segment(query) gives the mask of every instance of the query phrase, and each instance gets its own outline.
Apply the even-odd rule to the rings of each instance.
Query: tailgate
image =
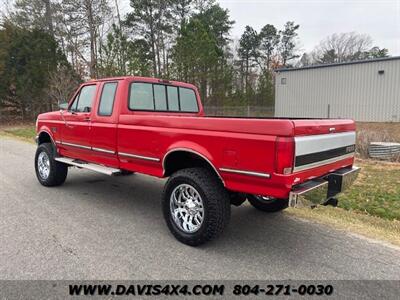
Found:
[[[315,119],[311,119],[307,120],[306,119],[302,120],[292,120],[294,127],[294,136],[311,135],[315,135],[333,133],[346,132],[351,131],[355,131],[355,123],[353,120],[339,119],[320,119],[322,120]]]
[[[294,120],[295,143],[295,158],[293,171],[296,172],[334,163],[338,161],[354,157],[355,151],[355,143],[356,137],[354,121],[350,120]]]

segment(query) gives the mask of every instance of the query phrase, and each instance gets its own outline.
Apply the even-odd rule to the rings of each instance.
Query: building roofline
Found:
[[[377,62],[385,61],[398,60],[400,59],[400,56],[391,56],[393,57],[389,57],[370,59],[354,61],[339,63],[321,64],[308,66],[304,67],[290,68],[284,68],[276,69],[275,72],[281,72],[294,71],[303,70],[314,69],[331,67],[347,65],[359,64]]]

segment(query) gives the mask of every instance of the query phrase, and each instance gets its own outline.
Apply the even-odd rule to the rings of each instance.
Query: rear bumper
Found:
[[[361,168],[355,167],[343,168],[331,173],[330,173],[322,178],[314,179],[303,183],[294,187],[290,193],[289,198],[289,206],[294,207],[306,207],[315,206],[319,204],[324,204],[329,199],[349,188],[356,179]]]

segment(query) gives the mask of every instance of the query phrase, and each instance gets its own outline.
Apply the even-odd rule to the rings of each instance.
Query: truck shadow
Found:
[[[131,176],[119,177],[111,177],[80,171],[70,175],[63,187],[59,188],[75,194],[76,201],[87,201],[97,208],[101,204],[101,209],[112,209],[116,216],[119,212],[122,216],[131,215],[131,221],[140,220],[143,226],[157,232],[149,232],[150,236],[158,236],[158,232],[174,243],[178,243],[169,232],[164,222],[161,209],[161,196],[165,180],[158,179],[147,176],[135,174]],[[232,215],[230,223],[224,234],[215,240],[203,246],[194,249],[206,251],[223,251],[226,256],[229,252],[236,253],[239,247],[242,255],[248,251],[254,257],[254,252],[261,251],[259,255],[266,255],[269,249],[274,248],[284,253],[297,248],[303,249],[294,257],[300,258],[305,252],[314,252],[315,242],[310,240],[309,229],[310,225],[294,219],[284,212],[270,214],[259,211],[252,207],[247,202],[239,207],[231,206]],[[313,226],[313,231],[318,230],[317,226]]]

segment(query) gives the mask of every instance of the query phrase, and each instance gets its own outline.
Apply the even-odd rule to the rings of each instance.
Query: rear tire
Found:
[[[247,198],[251,205],[259,210],[266,212],[277,212],[282,210],[288,207],[288,200],[286,199],[282,199],[266,197],[255,195],[248,195]]]
[[[180,170],[173,174],[166,183],[163,193],[162,200],[162,205],[164,217],[168,227],[177,240],[185,244],[192,246],[198,246],[220,235],[229,222],[230,216],[230,199],[228,193],[223,186],[221,180],[210,170],[203,168],[189,168]]]
[[[66,179],[68,171],[68,165],[58,162],[54,160],[55,154],[55,149],[51,143],[43,143],[38,146],[35,156],[35,167],[36,175],[39,181],[42,185],[47,187],[56,186],[60,185],[64,183]]]

